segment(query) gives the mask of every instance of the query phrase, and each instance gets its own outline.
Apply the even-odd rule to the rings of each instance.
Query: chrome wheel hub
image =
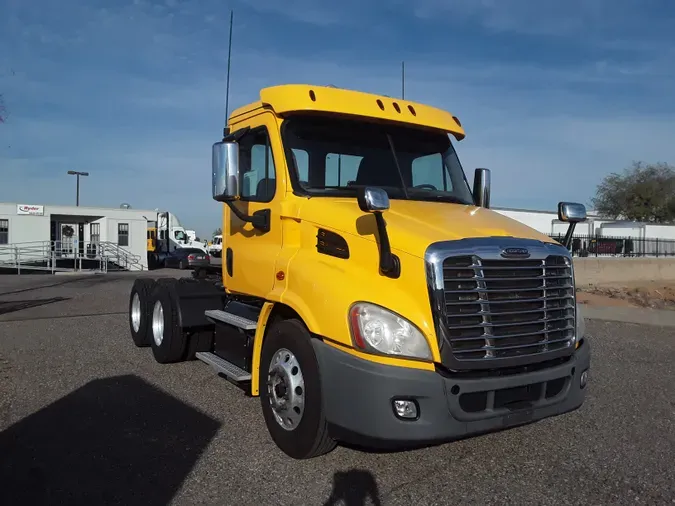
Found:
[[[160,301],[156,301],[153,309],[152,328],[153,338],[156,345],[160,346],[163,340],[164,328],[164,320],[163,307]]]
[[[289,350],[282,348],[275,353],[272,359],[268,370],[267,389],[269,400],[277,423],[286,430],[294,430],[298,425],[303,417],[305,402],[305,387],[303,375],[297,358]]]
[[[132,301],[131,312],[131,317],[132,327],[134,332],[138,332],[140,327],[141,317],[141,308],[140,299],[138,293],[134,293]]]

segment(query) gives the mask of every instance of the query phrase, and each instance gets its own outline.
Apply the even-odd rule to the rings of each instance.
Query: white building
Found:
[[[558,220],[557,211],[545,211],[492,207],[493,210],[503,215],[518,221],[544,234],[557,236],[566,234],[569,224]],[[612,220],[602,219],[595,213],[590,210],[587,214],[587,221],[577,224],[575,229],[574,236],[593,236],[600,227],[608,223],[612,223]]]
[[[124,257],[126,262],[133,262],[133,269],[147,269],[147,237],[148,221],[157,220],[157,212],[153,210],[143,210],[127,208],[102,208],[78,206],[48,205],[38,205],[18,203],[0,203],[0,261],[7,261],[13,250],[29,252],[23,255],[37,255],[41,248],[48,248],[61,259],[75,258],[95,258],[98,252],[106,250],[109,256],[120,255]]]

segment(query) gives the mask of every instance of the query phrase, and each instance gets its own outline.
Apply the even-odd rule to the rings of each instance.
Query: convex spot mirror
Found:
[[[570,202],[560,202],[558,205],[558,219],[561,221],[571,223],[576,223],[584,221],[587,219],[587,215],[586,208],[583,204]]]
[[[212,145],[212,198],[217,201],[222,202],[232,201],[239,197],[239,147],[237,143],[233,142],[219,142]]]

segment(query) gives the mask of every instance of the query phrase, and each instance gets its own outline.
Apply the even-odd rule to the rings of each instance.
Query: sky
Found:
[[[399,0],[220,0],[0,0],[0,90],[8,116],[0,126],[0,201],[28,204],[75,204],[75,178],[67,170],[89,171],[90,176],[81,180],[80,205],[118,207],[122,202],[141,209],[168,209],[204,238],[220,225],[220,205],[210,199],[210,145],[220,139],[225,118],[225,85],[230,8],[235,10],[229,110],[257,99],[261,87],[286,83],[326,84],[400,97],[402,60],[406,68],[405,98],[447,109],[460,118],[468,136],[455,145],[470,181],[475,167],[492,169],[492,206],[555,210],[558,200],[570,200],[589,204],[602,178],[637,161],[675,163],[675,2],[666,0],[418,0],[414,2]]]

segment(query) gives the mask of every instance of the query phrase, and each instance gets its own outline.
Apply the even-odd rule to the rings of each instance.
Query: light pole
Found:
[[[79,206],[79,190],[80,176],[89,176],[89,172],[82,172],[70,170],[66,173],[69,175],[75,175],[77,179],[76,201],[76,206]]]

